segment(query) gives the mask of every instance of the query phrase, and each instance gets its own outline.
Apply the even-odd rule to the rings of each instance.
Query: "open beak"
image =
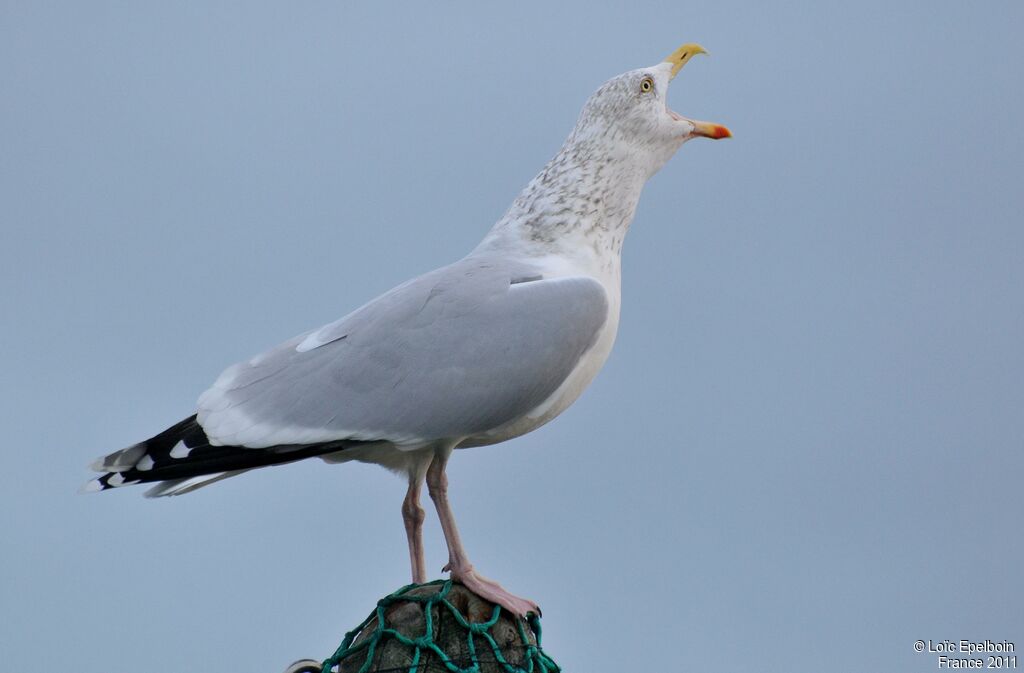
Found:
[[[731,131],[723,125],[700,121],[692,120],[688,120],[693,124],[694,128],[692,135],[714,139],[731,138],[732,136]]]
[[[692,57],[698,54],[708,54],[706,50],[698,44],[688,43],[680,47],[662,61],[671,65],[669,80],[673,79]],[[691,120],[680,116],[670,110],[670,114],[692,124],[694,129],[691,135],[705,137],[714,139],[731,138],[732,135],[728,128],[722,125],[706,122]]]

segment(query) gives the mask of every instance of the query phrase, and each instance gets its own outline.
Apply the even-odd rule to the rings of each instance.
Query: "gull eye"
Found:
[[[654,86],[653,81],[650,77],[645,77],[640,84],[640,91],[643,93],[649,93],[653,90]]]

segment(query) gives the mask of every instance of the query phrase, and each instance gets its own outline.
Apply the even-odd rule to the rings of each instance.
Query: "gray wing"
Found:
[[[594,342],[608,315],[607,297],[600,283],[588,277],[541,278],[533,269],[499,262],[468,258],[403,284],[336,322],[293,339],[272,350],[226,370],[199,399],[198,419],[212,443],[256,447],[321,442],[346,438],[410,444],[475,435],[497,427],[534,409],[556,391]]]

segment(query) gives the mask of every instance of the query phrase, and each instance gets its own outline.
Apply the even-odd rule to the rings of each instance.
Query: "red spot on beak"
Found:
[[[713,139],[732,138],[732,133],[728,128],[722,125],[707,122],[693,121],[692,123],[694,127],[693,135],[705,137]]]
[[[714,125],[714,128],[711,137],[715,139],[729,138],[733,137],[730,131],[727,127],[720,125]]]

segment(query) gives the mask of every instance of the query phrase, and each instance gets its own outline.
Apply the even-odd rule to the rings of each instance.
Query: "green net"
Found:
[[[358,626],[347,634],[335,653],[323,662],[322,671],[326,673],[336,670],[340,673],[427,673],[434,670],[452,673],[558,673],[561,669],[541,650],[541,623],[536,616],[530,615],[528,634],[524,620],[513,617],[495,605],[488,618],[471,622],[467,600],[479,601],[460,585],[453,585],[452,581],[439,580],[425,584],[410,584],[380,600],[375,610]]]

